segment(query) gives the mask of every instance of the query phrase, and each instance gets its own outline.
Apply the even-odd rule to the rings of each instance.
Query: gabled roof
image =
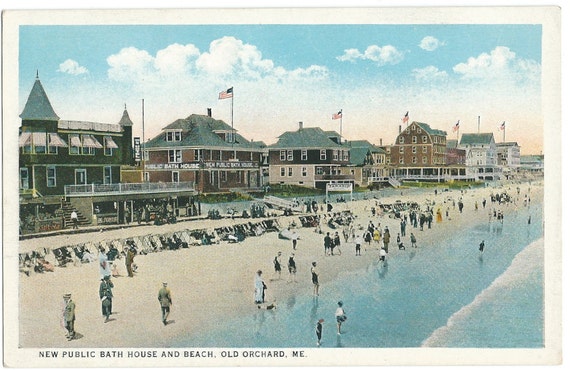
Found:
[[[366,140],[356,140],[346,143],[350,148],[350,160],[351,164],[358,165],[363,165],[368,154],[369,153],[381,153],[386,154],[385,150],[372,144]]]
[[[55,112],[39,79],[37,76],[24,108],[20,116],[24,120],[31,120],[58,121],[59,118]]]
[[[442,130],[436,129],[432,129],[427,123],[423,123],[415,121],[413,121],[412,124],[416,124],[425,131],[429,134],[432,135],[447,136],[447,132]]]
[[[287,131],[280,135],[278,140],[276,143],[269,146],[270,149],[278,149],[305,148],[328,149],[337,149],[343,147],[343,146],[334,142],[330,137],[330,131],[326,132],[318,127],[309,127],[305,128],[301,128],[296,131]]]
[[[265,147],[265,143],[258,141],[253,142],[236,133],[235,140],[233,144],[222,139],[216,132],[232,132],[232,127],[224,122],[205,115],[193,114],[184,119],[179,119],[175,121],[163,128],[163,132],[156,136],[145,144],[145,148],[166,147],[220,147],[250,149],[257,149]],[[178,130],[182,131],[182,141],[166,141],[164,131]]]
[[[496,143],[496,146],[499,147],[511,147],[518,146],[518,143],[516,142],[499,142],[501,143]]]
[[[125,107],[121,120],[119,121],[119,125],[122,127],[128,126],[132,126],[134,125],[129,116],[127,111],[126,106]]]
[[[462,135],[459,145],[463,146],[472,145],[488,145],[494,142],[493,133],[467,133]]]

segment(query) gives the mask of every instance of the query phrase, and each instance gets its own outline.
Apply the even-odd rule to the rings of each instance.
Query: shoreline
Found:
[[[321,295],[326,295],[326,285],[344,271],[354,271],[377,259],[378,249],[369,249],[360,257],[354,257],[354,245],[350,242],[342,247],[342,256],[325,257],[322,245],[323,235],[315,233],[312,228],[299,228],[300,240],[295,254],[298,270],[295,283],[287,283],[288,275],[286,261],[292,249],[291,241],[278,238],[275,232],[247,238],[241,243],[229,244],[225,242],[216,245],[192,247],[175,251],[166,251],[135,257],[140,271],[132,278],[125,277],[124,260],[118,260],[123,277],[112,279],[115,283],[112,321],[105,324],[101,315],[98,294],[99,277],[97,263],[57,268],[54,273],[35,274],[29,277],[20,274],[20,345],[24,347],[168,347],[179,338],[189,338],[193,331],[207,331],[216,327],[216,323],[226,317],[234,317],[251,313],[258,309],[253,302],[253,277],[258,268],[263,270],[263,277],[269,287],[266,302],[270,303],[275,300],[278,306],[292,296],[310,296],[313,290],[309,271],[310,263],[316,259],[321,271]],[[473,203],[488,196],[492,188],[470,189],[463,196],[465,203],[464,214],[460,216],[458,210],[450,210],[451,221],[445,220],[422,232],[408,225],[407,231],[415,233],[421,249],[423,244],[437,248],[437,239],[453,232],[460,232],[461,226],[487,221],[488,215],[487,210],[474,210]],[[67,342],[59,322],[61,295],[70,291],[77,306],[76,331],[82,336],[78,339]],[[369,209],[376,199],[333,204],[333,213],[350,207],[356,217],[355,223],[365,227],[372,217]],[[168,281],[173,297],[172,313],[168,319],[174,322],[164,327],[160,320],[160,309],[156,297],[162,281]],[[457,198],[460,194],[458,190],[442,195],[424,192],[409,196],[393,195],[380,200],[384,203],[391,203],[397,199],[418,202],[423,208],[426,199],[438,199],[434,210],[443,205],[444,196],[451,195]],[[390,228],[392,235],[389,256],[399,252],[395,245],[396,233],[400,230],[395,219],[377,216],[374,220]],[[282,281],[271,281],[273,270],[272,259],[278,251],[282,251]],[[542,203],[543,185],[534,183],[531,188],[530,198]],[[506,218],[513,212],[524,211],[520,200],[518,206],[503,206]],[[298,220],[298,215],[279,218],[280,226],[284,229],[290,220]],[[248,221],[242,219],[228,220],[215,221],[237,224]],[[71,244],[66,236],[57,236],[64,245]],[[186,229],[188,222],[171,225]],[[520,185],[521,195],[527,191],[527,185]],[[39,335],[31,329],[40,327],[44,330]],[[204,227],[200,224],[196,229],[214,227],[211,222]],[[409,240],[406,236],[405,243],[409,249]],[[331,230],[323,226],[323,232]]]

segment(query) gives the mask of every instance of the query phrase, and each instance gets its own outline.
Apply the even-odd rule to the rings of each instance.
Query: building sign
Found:
[[[151,164],[147,163],[145,166],[146,170],[193,170],[200,169],[200,163],[194,162],[192,163],[163,163]],[[252,168],[257,168],[256,162],[237,162],[229,161],[227,162],[204,162],[203,167],[207,169],[229,169]]]
[[[353,183],[327,183],[326,186],[326,191],[352,191],[353,187]]]
[[[141,160],[141,152],[140,137],[135,137],[134,140],[134,158],[136,162],[140,162]]]
[[[118,217],[115,215],[98,215],[97,219],[97,223],[100,225],[117,224],[118,222]]]

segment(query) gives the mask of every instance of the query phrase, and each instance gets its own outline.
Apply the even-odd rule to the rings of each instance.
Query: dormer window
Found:
[[[225,141],[229,143],[231,143],[235,142],[234,133],[232,132],[226,132],[225,135]]]
[[[168,142],[176,142],[181,141],[181,131],[167,131],[165,135],[165,140]]]

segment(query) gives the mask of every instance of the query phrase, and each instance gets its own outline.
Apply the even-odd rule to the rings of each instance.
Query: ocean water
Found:
[[[422,244],[422,232],[416,230],[419,248],[391,252],[385,267],[372,261],[364,269],[340,274],[338,278],[321,286],[321,297],[314,297],[305,294],[279,302],[276,310],[253,310],[251,315],[220,322],[216,330],[194,333],[180,339],[172,346],[189,347],[259,347],[263,348],[312,347],[316,345],[315,326],[318,319],[324,318],[322,347],[377,348],[412,348],[425,346],[456,348],[541,348],[544,344],[544,265],[542,252],[531,244],[543,236],[543,218],[541,205],[533,205],[507,217],[502,225],[496,222],[477,224],[440,241],[438,246]],[[341,335],[337,335],[334,314],[339,300],[343,300],[348,319],[343,325]],[[485,240],[485,252],[481,257],[478,248],[480,241]],[[311,291],[310,277],[307,277],[306,289]],[[527,224],[528,214],[532,214],[532,224]],[[300,289],[303,283],[302,276],[298,276]]]

